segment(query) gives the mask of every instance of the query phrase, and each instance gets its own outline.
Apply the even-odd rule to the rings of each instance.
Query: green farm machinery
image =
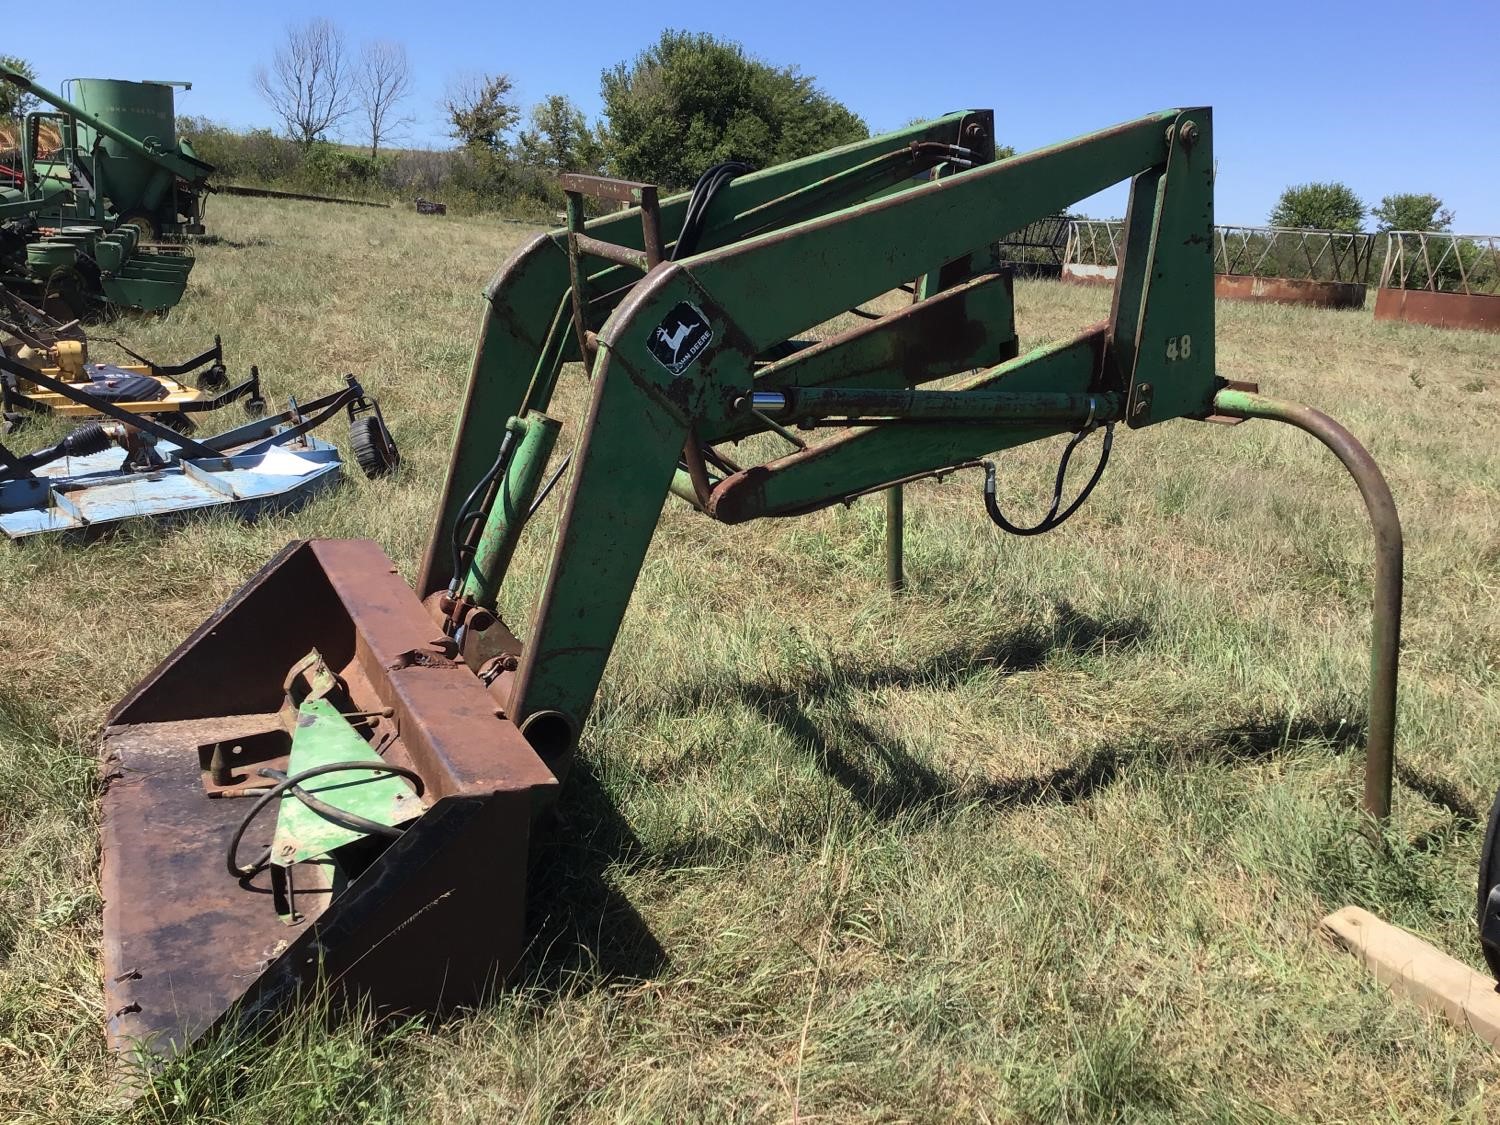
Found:
[[[98,79],[73,79],[70,99],[40,86],[21,73],[0,62],[0,81],[8,81],[51,107],[26,115],[0,169],[0,283],[36,304],[81,315],[99,303],[154,311],[170,307],[181,298],[194,260],[177,245],[165,241],[202,233],[203,202],[213,168],[196,157],[189,142],[176,136],[173,86],[189,84]]]
[[[111,710],[103,735],[104,983],[109,1041],[117,1048],[171,1053],[211,1028],[281,1010],[304,988],[365,999],[379,1011],[431,1010],[475,1001],[516,967],[524,942],[528,862],[545,862],[548,837],[534,831],[565,782],[661,511],[670,495],[724,524],[804,514],[936,474],[974,473],[976,510],[1007,526],[995,500],[993,459],[1002,451],[1056,435],[1098,436],[1098,482],[1115,435],[1165,422],[1276,419],[1312,432],[1352,471],[1375,526],[1377,549],[1365,808],[1376,819],[1389,813],[1402,567],[1400,524],[1382,476],[1352,436],[1324,415],[1222,378],[1215,363],[1212,113],[1198,108],[1164,111],[1033,152],[996,161],[992,113],[964,111],[773,168],[714,167],[690,193],[662,199],[653,185],[570,175],[566,227],[532,238],[493,277],[434,525],[414,591],[379,547],[366,539],[292,542]],[[1131,186],[1124,249],[1109,317],[1047,347],[1019,352],[1011,278],[992,259],[997,239],[1124,180]],[[519,539],[566,472],[546,576],[523,639],[501,621],[499,595]],[[580,364],[589,382],[587,415],[563,463],[553,396],[568,363]],[[851,310],[864,314],[851,328],[813,339],[808,332]],[[872,313],[867,303],[904,289],[912,296],[894,312]],[[1079,504],[1059,499],[1037,532],[1057,527]],[[586,222],[589,196],[625,207]],[[736,459],[783,441],[785,448],[753,463]]]

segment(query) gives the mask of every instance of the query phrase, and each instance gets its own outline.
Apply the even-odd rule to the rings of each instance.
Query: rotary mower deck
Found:
[[[91,535],[128,519],[173,520],[214,508],[248,520],[270,510],[292,510],[340,480],[342,462],[337,448],[310,432],[342,412],[348,414],[358,456],[358,437],[371,422],[378,425],[388,445],[389,460],[373,467],[360,455],[361,467],[372,477],[394,469],[399,458],[374,402],[350,375],[344,389],[271,417],[265,417],[201,441],[163,425],[148,414],[130,412],[125,406],[93,402],[108,421],[84,423],[53,445],[19,456],[0,444],[0,531],[12,540],[52,534]],[[66,384],[32,372],[58,398],[85,397]],[[0,356],[0,369],[12,375],[17,362]]]

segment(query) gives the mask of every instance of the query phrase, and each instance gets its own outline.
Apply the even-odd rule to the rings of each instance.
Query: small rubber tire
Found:
[[[265,398],[261,396],[253,396],[245,400],[243,409],[247,416],[254,418],[262,417],[266,412],[267,404]]]
[[[389,430],[376,414],[365,414],[350,422],[350,444],[356,461],[368,479],[377,479],[394,471],[400,464],[399,450]]]
[[[222,364],[214,364],[200,374],[196,382],[198,389],[206,391],[218,391],[227,386],[229,382],[226,367]]]
[[[155,243],[160,240],[161,232],[156,218],[144,210],[133,210],[128,212],[118,220],[117,226],[130,225],[135,227],[140,233],[139,242],[144,243]]]

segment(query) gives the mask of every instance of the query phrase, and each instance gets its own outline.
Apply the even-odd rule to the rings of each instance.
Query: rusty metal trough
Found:
[[[1399,321],[1445,328],[1459,328],[1500,333],[1500,295],[1391,288],[1381,288],[1377,292],[1374,314],[1376,320]]]
[[[290,544],[153,671],[108,717],[104,733],[103,890],[107,1037],[117,1051],[171,1052],[227,1018],[274,1010],[291,990],[321,981],[336,994],[364,993],[378,1010],[471,1004],[518,959],[522,947],[527,848],[533,811],[557,781],[473,673],[434,643],[434,623],[379,547],[366,540],[322,540]],[[375,854],[363,853],[331,877],[336,900],[317,889],[320,872],[308,863],[296,921],[281,921],[264,871],[246,886],[225,869],[225,844],[253,802],[222,794],[254,783],[255,767],[285,767],[287,735],[282,717],[288,671],[314,647],[343,681],[355,711],[372,715],[385,760],[418,772],[424,783],[421,824]],[[213,748],[242,748],[228,787],[213,781]],[[247,833],[243,850],[269,842],[274,817]]]

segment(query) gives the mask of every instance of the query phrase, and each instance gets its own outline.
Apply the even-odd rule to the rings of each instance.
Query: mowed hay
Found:
[[[1331,412],[1365,442],[1390,478],[1408,536],[1396,818],[1377,845],[1357,820],[1372,545],[1352,482],[1315,440],[1272,422],[1225,428],[1182,421],[1119,435],[1110,469],[1088,504],[1060,531],[1028,541],[1001,535],[984,517],[976,472],[909,488],[906,596],[884,592],[879,497],[800,519],[722,528],[669,500],[583,743],[583,760],[539,849],[531,915],[536,936],[519,985],[482,1009],[433,1023],[299,1022],[260,1044],[209,1043],[173,1065],[131,1113],[175,1121],[905,1120],[1486,1119],[1496,1061],[1480,1041],[1396,1001],[1318,934],[1318,919],[1346,902],[1368,908],[1477,966],[1472,883],[1484,813],[1500,779],[1496,638],[1500,633],[1500,339],[1372,321],[1368,313],[1219,304],[1220,371]],[[51,1121],[100,1119],[111,1074],[101,1040],[94,735],[106,709],[290,537],[372,536],[414,577],[435,507],[489,276],[530,229],[493,221],[220,197],[184,303],[166,317],[110,325],[142,352],[175,360],[222,332],[234,375],[257,362],[273,397],[318,395],[353,370],[380,399],[404,454],[395,480],[347,483],[298,513],[244,526],[212,517],[173,531],[135,526],[84,549],[48,543],[0,549],[0,651],[11,654],[0,696],[0,1098],[9,1118]],[[1016,286],[1023,347],[1055,340],[1106,312],[1108,293],[1026,280]],[[1000,499],[1019,520],[1044,510],[1061,438],[1001,457]],[[519,551],[503,609],[524,637],[559,505],[554,497]],[[570,448],[588,388],[573,372],[559,401]]]

